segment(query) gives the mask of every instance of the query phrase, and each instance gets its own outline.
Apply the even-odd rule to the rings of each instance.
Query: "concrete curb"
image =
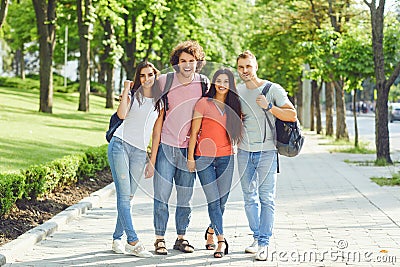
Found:
[[[93,193],[76,204],[69,207],[41,225],[38,226],[28,231],[20,236],[16,239],[0,247],[0,267],[6,264],[7,260],[15,259],[20,252],[28,249],[48,236],[59,230],[73,220],[79,217],[95,206],[97,206],[100,201],[115,192],[115,187],[113,182],[105,187]]]

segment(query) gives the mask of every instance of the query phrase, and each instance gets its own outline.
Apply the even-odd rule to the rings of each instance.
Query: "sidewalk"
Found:
[[[280,166],[281,172],[278,176],[275,227],[269,250],[267,262],[254,261],[253,255],[244,253],[244,247],[251,243],[252,238],[244,211],[240,186],[236,172],[231,193],[224,216],[224,230],[229,246],[229,254],[221,259],[214,259],[211,251],[205,251],[204,231],[209,222],[204,196],[201,187],[197,181],[196,185],[191,223],[186,237],[196,248],[196,252],[185,254],[171,250],[176,237],[174,233],[174,207],[170,206],[170,217],[166,238],[169,255],[143,259],[132,256],[113,254],[111,250],[112,235],[116,216],[115,197],[112,184],[103,190],[92,204],[92,208],[85,213],[66,224],[62,224],[44,240],[27,248],[20,244],[27,244],[37,237],[34,231],[26,236],[0,247],[0,251],[7,259],[5,266],[210,266],[298,266],[395,266],[400,264],[400,187],[380,187],[369,180],[373,176],[390,176],[391,172],[399,172],[399,167],[382,167],[360,166],[345,163],[344,159],[355,160],[373,160],[376,155],[358,155],[330,153],[331,146],[322,144],[328,142],[312,133],[306,133],[306,138],[302,153],[298,157],[292,158],[280,157]],[[152,207],[152,180],[143,180],[134,200],[133,216],[139,238],[152,253],[154,239]]]

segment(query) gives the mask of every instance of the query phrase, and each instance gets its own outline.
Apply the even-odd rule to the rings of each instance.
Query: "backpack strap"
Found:
[[[266,84],[263,89],[262,92],[263,95],[266,96],[270,89],[272,85],[272,82],[271,82],[267,80]]]
[[[129,110],[130,110],[133,104],[135,97],[135,93],[133,89],[132,88],[130,92],[131,98],[130,105]]]
[[[166,112],[169,108],[168,99],[167,95],[172,85],[174,77],[174,72],[168,72],[167,75],[166,79],[166,83],[163,91],[162,98],[164,106],[164,119],[165,121]],[[202,92],[202,96],[204,97],[208,91],[209,87],[209,80],[206,75],[200,74],[199,73],[200,76]]]
[[[166,77],[166,81],[163,92],[162,93],[162,100],[164,107],[164,111],[163,118],[165,121],[166,113],[166,112],[169,108],[168,98],[167,95],[169,92],[170,88],[171,88],[174,77],[174,72],[168,72]]]
[[[263,109],[264,112],[266,117],[266,121],[267,121],[271,129],[272,129],[274,142],[275,146],[276,146],[277,139],[276,138],[276,133],[275,128],[269,118],[266,110]],[[272,82],[268,81],[267,82],[262,91],[262,93],[265,97],[272,85]],[[279,162],[279,155],[277,150],[277,173],[280,173]],[[264,137],[263,142],[265,142],[266,138],[266,130],[267,132],[266,123],[265,126]]]
[[[271,89],[272,83],[269,81],[268,80],[262,91],[262,95],[266,96],[269,91],[270,87]],[[263,109],[264,112],[268,123],[271,129],[275,129],[275,127],[273,127],[272,123],[269,118],[265,110]],[[263,142],[265,142],[266,138],[266,131],[267,133],[266,122],[265,124],[265,128]],[[276,143],[276,136],[275,131],[273,131],[274,139],[274,143]]]
[[[206,75],[200,74],[201,85],[202,91],[202,95],[203,97],[206,96],[206,95],[208,91],[210,86],[209,85],[209,80]]]
[[[165,111],[169,109],[167,93],[168,95],[170,88],[171,88],[174,77],[174,72],[169,72],[167,73],[166,82],[164,88],[162,97],[163,99],[164,105],[164,109]]]

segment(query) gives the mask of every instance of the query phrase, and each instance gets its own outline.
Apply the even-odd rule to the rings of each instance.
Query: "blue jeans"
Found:
[[[131,206],[130,202],[138,186],[139,181],[142,175],[146,161],[146,151],[142,150],[130,145],[117,137],[113,137],[108,147],[108,159],[113,179],[115,184],[117,201],[117,211],[118,215],[115,230],[113,234],[113,239],[120,239],[125,231],[128,242],[133,242],[139,240],[133,226],[131,214]]]
[[[210,227],[214,229],[216,235],[223,235],[223,215],[225,207],[230,191],[234,168],[234,159],[233,154],[229,156],[215,157],[195,156],[197,173],[206,197],[208,205],[208,212],[211,222]]]
[[[258,240],[258,246],[269,246],[269,240],[272,235],[274,220],[277,172],[277,151],[270,151],[250,152],[239,149],[237,154],[239,174],[241,178],[241,184],[245,205],[245,210],[249,225],[253,233],[253,237]]]
[[[156,159],[155,170],[153,181],[154,191],[154,209],[153,213],[154,217],[154,222],[155,234],[161,236],[165,235],[167,225],[169,217],[169,207],[168,203],[172,190],[174,180],[177,194],[177,203],[175,217],[176,231],[178,235],[184,235],[189,224],[191,215],[191,207],[190,202],[193,195],[193,188],[196,175],[194,172],[189,172],[187,169],[187,148],[179,148],[160,143]]]

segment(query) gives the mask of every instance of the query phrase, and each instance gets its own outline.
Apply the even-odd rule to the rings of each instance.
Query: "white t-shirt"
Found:
[[[244,131],[243,140],[239,143],[238,147],[243,150],[254,152],[272,150],[276,150],[274,143],[272,131],[266,119],[265,113],[262,109],[256,102],[256,98],[261,94],[264,87],[265,87],[265,83],[260,87],[253,89],[247,89],[246,85],[242,83],[237,86],[237,89],[240,97],[242,112],[244,115]],[[287,96],[287,93],[279,84],[273,83],[266,96],[267,100],[277,106],[280,107],[290,102]],[[273,125],[275,124],[275,117],[269,112],[267,112],[270,120]],[[265,136],[265,142],[264,139],[264,134]]]
[[[117,129],[113,135],[123,140],[129,144],[138,148],[142,150],[146,151],[149,143],[153,128],[155,122],[158,116],[158,112],[155,110],[154,105],[153,98],[142,97],[140,106],[138,101],[135,96],[133,100],[134,101],[128,114],[121,125]]]

